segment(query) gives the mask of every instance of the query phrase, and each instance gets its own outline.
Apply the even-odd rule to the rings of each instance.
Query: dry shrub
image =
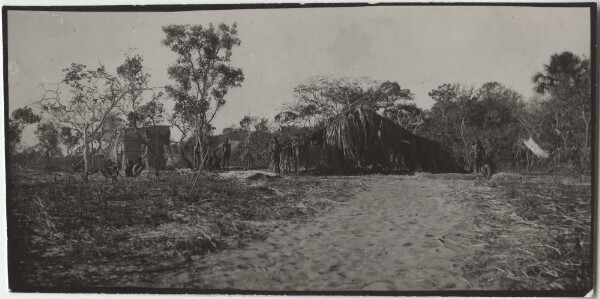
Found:
[[[179,267],[203,254],[227,248],[237,248],[252,240],[264,239],[270,230],[269,223],[281,219],[288,220],[294,217],[305,217],[333,206],[324,201],[313,205],[307,204],[309,197],[335,196],[341,200],[352,190],[350,186],[334,182],[315,185],[315,179],[307,178],[271,180],[257,180],[249,182],[221,178],[212,174],[199,175],[193,190],[192,186],[196,177],[195,173],[164,172],[158,177],[148,173],[136,178],[123,177],[115,185],[98,174],[90,176],[90,182],[84,183],[79,175],[60,173],[52,174],[24,169],[15,169],[10,172],[8,183],[9,254],[11,261],[11,287],[47,285],[62,286],[99,285],[125,285],[124,277],[155,274],[167,268]]]
[[[471,224],[476,228],[475,233],[477,240],[489,243],[485,247],[478,251],[463,269],[473,285],[490,286],[498,283],[502,289],[538,290],[553,289],[564,290],[591,289],[593,274],[592,264],[591,205],[591,185],[565,184],[564,178],[548,176],[504,176],[499,177],[496,181],[499,189],[493,189],[485,186],[475,188],[475,192],[466,191],[461,195],[476,212]]]

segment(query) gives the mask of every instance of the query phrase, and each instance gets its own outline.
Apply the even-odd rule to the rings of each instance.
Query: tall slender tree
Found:
[[[233,49],[241,44],[238,34],[236,23],[230,26],[222,23],[216,27],[211,23],[206,27],[199,25],[171,25],[162,28],[167,37],[161,42],[178,55],[175,63],[168,68],[168,74],[173,84],[166,86],[166,93],[175,100],[174,113],[193,130],[193,135],[195,139],[194,156],[194,165],[201,170],[207,148],[207,138],[211,131],[211,124],[214,118],[226,102],[225,97],[231,88],[240,86],[244,79],[242,69],[231,66],[231,58],[233,54]]]

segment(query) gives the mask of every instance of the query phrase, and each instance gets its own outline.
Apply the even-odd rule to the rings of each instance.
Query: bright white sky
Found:
[[[62,69],[73,62],[82,63],[94,68],[101,62],[113,70],[122,60],[124,51],[133,47],[142,55],[151,74],[153,86],[163,86],[169,83],[166,70],[176,56],[160,44],[165,35],[160,27],[171,24],[237,23],[242,45],[234,50],[233,65],[242,68],[246,78],[241,87],[233,89],[228,96],[226,105],[214,122],[218,131],[238,122],[246,114],[272,118],[283,103],[291,101],[293,88],[312,76],[323,75],[361,77],[366,76],[374,79],[396,81],[413,92],[418,106],[428,108],[433,104],[427,93],[445,82],[477,86],[489,81],[497,81],[516,90],[526,98],[533,96],[531,76],[541,70],[552,54],[568,50],[589,57],[590,41],[589,8],[475,7],[391,7],[266,9],[156,13],[152,12],[124,13],[104,12],[30,12],[8,11],[9,111],[37,101],[41,96],[40,82],[59,82]],[[31,128],[25,132],[25,143],[36,143]]]

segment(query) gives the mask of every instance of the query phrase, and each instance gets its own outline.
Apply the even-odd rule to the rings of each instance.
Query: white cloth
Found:
[[[549,156],[548,152],[539,147],[539,145],[535,142],[531,136],[530,136],[528,140],[522,140],[522,141],[537,157],[547,159]]]

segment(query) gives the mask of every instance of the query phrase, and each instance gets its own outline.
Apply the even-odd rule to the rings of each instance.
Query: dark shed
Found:
[[[149,127],[133,128],[128,128],[124,130],[123,143],[123,161],[125,166],[130,161],[134,162],[140,158],[144,160],[147,168],[161,170],[166,168],[165,146],[169,146],[170,138],[170,126],[147,126]]]

